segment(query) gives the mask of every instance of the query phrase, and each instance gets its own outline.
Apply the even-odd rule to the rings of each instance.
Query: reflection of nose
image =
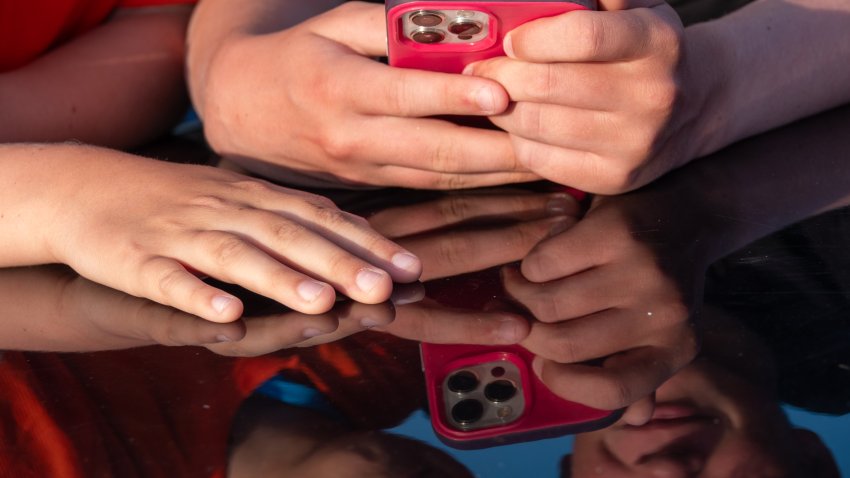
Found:
[[[704,467],[705,457],[699,450],[697,443],[708,437],[701,436],[709,432],[705,427],[713,426],[704,420],[684,419],[686,420],[655,420],[642,427],[627,427],[610,433],[604,441],[609,452],[621,462],[641,476],[664,478],[674,478],[695,476]]]

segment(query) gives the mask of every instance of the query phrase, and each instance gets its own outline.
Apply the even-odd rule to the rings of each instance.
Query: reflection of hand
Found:
[[[171,345],[200,345],[241,339],[246,331],[242,322],[217,324],[147,300],[131,296],[86,280],[64,267],[50,266],[36,268],[0,269],[0,295],[4,298],[0,303],[0,349],[52,351],[89,351],[127,348],[154,344]]]
[[[260,356],[290,347],[307,347],[335,341],[364,330],[391,324],[394,319],[394,310],[391,303],[367,304],[346,301],[339,303],[331,310],[323,314],[307,314],[291,311],[246,318],[246,330],[245,337],[237,342],[220,343],[207,346],[212,352],[230,356]]]
[[[457,126],[447,121],[424,117],[439,115],[484,115],[502,112],[507,105],[507,95],[497,83],[486,79],[387,67],[369,57],[386,55],[386,30],[383,6],[351,1],[289,29],[268,34],[269,13],[264,11],[262,34],[245,35],[246,26],[226,39],[208,64],[194,60],[190,41],[190,77],[195,101],[204,119],[206,136],[216,151],[223,155],[243,157],[243,165],[270,176],[278,165],[310,177],[361,184],[386,185],[442,189],[478,186],[533,180],[538,177],[516,166],[509,139],[504,132]],[[226,1],[199,6],[198,17],[225,7]],[[200,19],[189,40],[203,41],[203,23]],[[271,177],[292,182],[292,174],[285,172]]]
[[[383,210],[369,217],[369,224],[380,233],[402,245],[420,258],[424,265],[422,280],[428,280],[482,270],[522,259],[532,247],[552,232],[566,229],[574,223],[580,211],[579,203],[570,195],[563,193],[534,193],[512,190],[495,190],[486,192],[450,194],[433,201]]]
[[[286,188],[211,167],[160,162],[96,148],[63,145],[42,147],[8,146],[3,152],[23,165],[7,182],[10,189],[42,184],[45,192],[20,206],[29,208],[18,222],[8,224],[0,265],[19,265],[56,262],[66,263],[85,277],[126,292],[165,304],[213,321],[224,322],[238,319],[243,306],[235,297],[203,282],[186,268],[238,285],[305,313],[321,313],[333,307],[336,289],[358,301],[375,304],[389,299],[393,280],[406,283],[419,278],[420,261],[370,228],[363,219],[341,211],[326,198]],[[9,204],[20,204],[22,197],[32,197],[29,190],[14,196],[4,189]],[[57,182],[55,172],[72,161],[75,166]],[[67,198],[76,198],[79,206],[66,205]]]
[[[510,133],[518,161],[530,170],[546,178],[584,190],[600,193],[623,192],[647,183],[695,154],[693,138],[681,132],[693,123],[691,116],[699,112],[701,88],[683,88],[682,83],[692,80],[684,73],[683,27],[676,13],[665,2],[650,0],[601,0],[600,6],[608,11],[577,11],[528,23],[512,31],[504,42],[509,56],[472,64],[465,73],[498,81],[505,87],[514,103],[508,111],[492,118],[495,124]],[[687,145],[679,138],[687,138]]]
[[[505,268],[504,279],[507,291],[530,310],[538,320],[522,344],[539,356],[534,366],[544,382],[564,398],[599,408],[612,409],[624,407],[652,394],[657,387],[694,357],[698,348],[696,333],[690,319],[700,293],[705,264],[701,262],[700,251],[686,246],[688,237],[675,237],[688,227],[684,220],[679,228],[664,227],[672,222],[665,219],[662,224],[653,210],[637,196],[599,198],[583,220],[570,229],[539,244],[523,261],[521,272]],[[601,358],[601,366],[579,363]]]

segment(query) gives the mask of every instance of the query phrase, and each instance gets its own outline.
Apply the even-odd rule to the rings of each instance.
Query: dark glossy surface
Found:
[[[425,262],[425,285],[400,287],[392,304],[368,306],[341,301],[330,315],[340,322],[338,332],[297,344],[286,343],[275,329],[297,316],[269,302],[236,290],[248,303],[245,340],[208,347],[147,347],[110,351],[94,350],[142,345],[131,334],[108,325],[129,320],[173,321],[167,309],[89,283],[61,266],[0,271],[0,312],[6,327],[27,328],[49,313],[58,327],[81,321],[99,324],[103,340],[47,346],[66,353],[4,351],[0,369],[3,395],[1,473],[29,469],[32,476],[226,476],[263,476],[656,476],[836,476],[831,463],[850,476],[850,213],[834,206],[850,203],[850,109],[843,108],[743,143],[676,172],[645,189],[622,196],[587,200],[582,218],[561,218],[557,188],[539,185],[447,194],[383,191],[331,193],[341,206],[370,217],[373,226],[420,255]],[[497,324],[506,313],[528,317],[533,337],[526,345],[553,360],[545,375],[567,398],[608,409],[635,400],[654,390],[658,407],[646,426],[617,425],[589,433],[472,451],[454,450],[437,440],[428,422],[418,342],[495,341],[481,332],[481,324]],[[536,266],[552,277],[537,284],[523,280],[516,266],[543,239],[547,255]],[[286,379],[284,402],[252,391],[281,370]],[[197,162],[199,149],[169,144],[162,151]],[[306,407],[291,384],[308,385],[314,397]],[[581,370],[568,362],[598,359]]]

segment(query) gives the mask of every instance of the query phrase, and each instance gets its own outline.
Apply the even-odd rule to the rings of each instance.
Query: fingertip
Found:
[[[409,252],[405,251],[394,254],[391,259],[391,263],[397,269],[392,275],[393,281],[404,283],[411,283],[417,281],[421,276],[423,268],[421,260],[415,255]]]
[[[514,49],[513,42],[513,33],[509,33],[504,36],[503,42],[503,48],[507,57],[517,59]]]
[[[515,344],[523,340],[529,333],[529,327],[527,322],[522,318],[514,316],[511,316],[502,318],[496,331],[496,337],[499,342],[506,345]]]
[[[244,310],[244,306],[241,300],[229,294],[223,293],[218,293],[211,299],[210,304],[215,314],[204,318],[213,322],[222,323],[226,323],[233,322],[240,318]]]

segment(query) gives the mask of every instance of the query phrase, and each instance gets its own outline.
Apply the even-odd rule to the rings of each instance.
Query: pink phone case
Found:
[[[531,369],[532,354],[520,346],[501,346],[442,345],[422,343],[421,351],[432,425],[441,441],[452,447],[464,449],[481,448],[584,432],[602,428],[614,423],[623,412],[596,409],[562,399],[549,390],[537,377]],[[446,391],[448,377],[459,370],[480,369],[480,364],[489,364],[485,367],[503,369],[498,376],[487,377],[481,372],[481,381],[493,382],[501,379],[505,368],[513,366],[519,371],[520,382],[517,393],[523,395],[516,398],[524,403],[524,411],[507,424],[496,423],[491,426],[470,430],[459,427],[450,416],[453,412],[446,405],[446,395],[453,395],[451,391]],[[461,406],[459,401],[454,407]]]
[[[505,34],[523,23],[540,18],[559,15],[574,10],[596,9],[596,0],[577,0],[521,1],[493,0],[477,2],[473,1],[459,1],[387,0],[388,56],[390,65],[401,67],[453,73],[459,73],[470,63],[498,56],[504,55],[502,40]],[[415,12],[446,11],[474,14],[486,25],[484,34],[469,41],[459,41],[451,43],[440,42],[424,44],[411,39],[411,31],[405,31],[406,19]],[[444,17],[444,24],[416,28],[425,31],[432,31],[434,35],[450,35],[446,29],[454,20]]]

